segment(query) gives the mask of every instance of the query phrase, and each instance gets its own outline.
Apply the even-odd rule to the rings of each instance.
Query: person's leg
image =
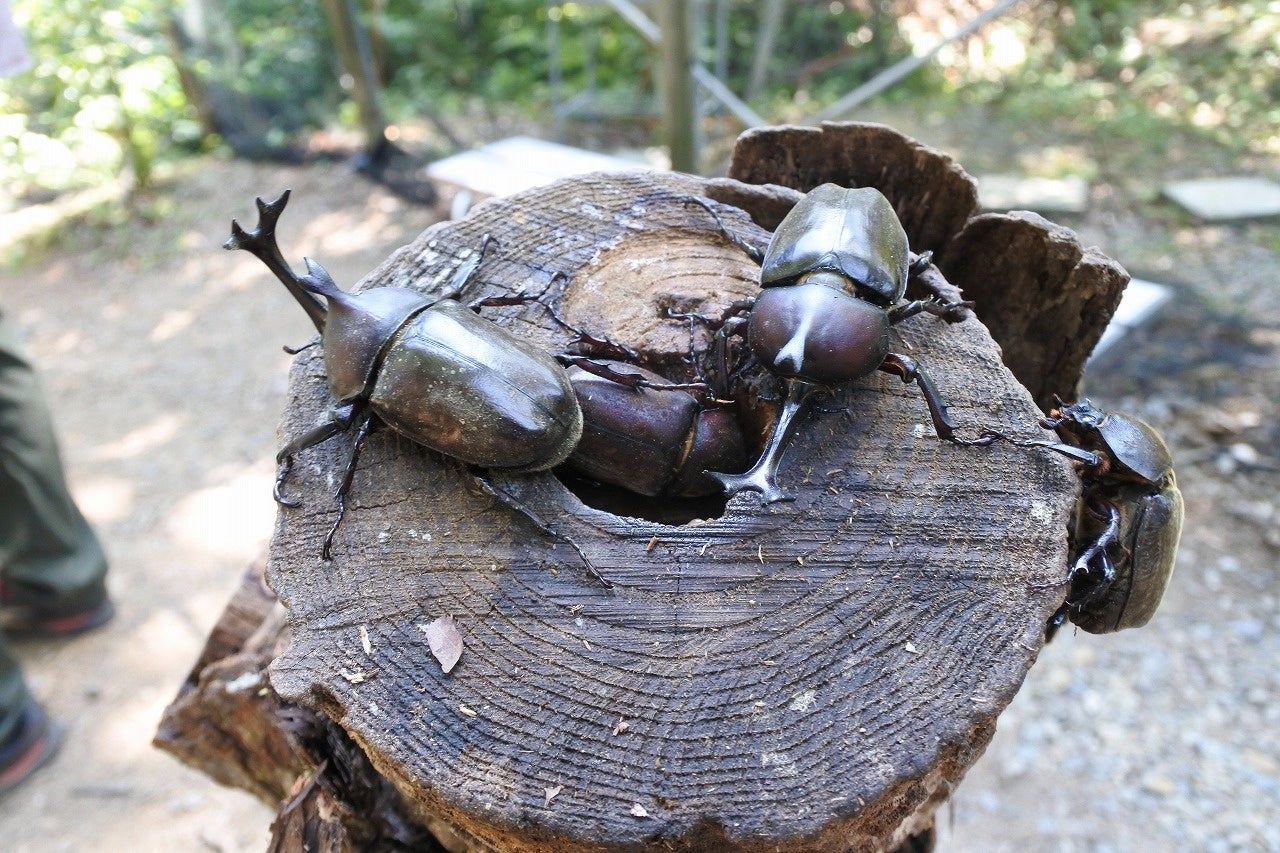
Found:
[[[4,634],[0,631],[0,795],[19,784],[51,758],[60,744],[61,730],[31,697],[27,690],[17,661]]]
[[[111,616],[105,589],[106,560],[101,545],[68,492],[48,410],[34,372],[15,331],[0,312],[0,603],[6,611],[5,624],[16,630],[33,630],[51,633],[72,633],[94,627]]]

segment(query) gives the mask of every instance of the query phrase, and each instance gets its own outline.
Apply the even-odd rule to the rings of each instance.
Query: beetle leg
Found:
[[[1064,601],[1046,623],[1045,632],[1045,643],[1051,642],[1057,632],[1067,619],[1072,606],[1070,602]]]
[[[330,560],[332,542],[345,514],[348,495],[352,486],[359,456],[364,442],[374,427],[374,419],[371,413],[365,413],[359,423],[353,442],[350,458],[341,483],[335,495],[338,501],[338,515],[325,537],[322,549],[322,560]]]
[[[629,388],[645,388],[655,390],[677,390],[707,392],[711,387],[705,382],[675,383],[659,383],[648,380],[638,373],[625,373],[615,370],[612,365],[600,362],[584,356],[569,354],[561,354],[555,357],[564,366],[575,366],[585,371]]]
[[[794,500],[794,496],[788,495],[776,484],[776,475],[780,462],[798,423],[797,417],[812,396],[822,390],[819,386],[793,378],[786,379],[787,395],[782,404],[761,456],[750,470],[742,474],[729,474],[709,471],[703,472],[723,485],[726,498],[743,491],[759,492],[765,505],[775,502]]]
[[[1078,557],[1071,568],[1067,580],[1074,581],[1090,572],[1090,567],[1096,558],[1101,568],[1101,577],[1094,583],[1104,590],[1114,578],[1114,566],[1106,551],[1119,540],[1121,516],[1117,507],[1109,501],[1102,501],[1108,521],[1107,527]],[[1087,594],[1086,599],[1092,599],[1097,592],[1095,588]]]
[[[257,227],[252,231],[246,231],[233,219],[231,227],[231,235],[223,245],[224,250],[242,249],[259,258],[284,285],[299,303],[313,323],[318,331],[323,331],[327,310],[325,304],[314,294],[305,289],[280,252],[275,235],[277,222],[289,199],[291,191],[286,189],[276,200],[268,203],[259,198],[254,199],[259,215]]]
[[[994,442],[997,437],[985,431],[978,439],[960,439],[955,434],[956,426],[949,416],[948,409],[930,375],[910,358],[896,353],[889,353],[877,369],[899,376],[904,383],[915,382],[919,387],[928,407],[938,437],[951,443],[966,446],[985,446]]]
[[[1100,501],[1100,507],[1108,521],[1107,527],[1074,561],[1065,578],[1049,583],[1028,585],[1032,589],[1039,590],[1056,588],[1069,584],[1076,584],[1093,572],[1092,564],[1097,563],[1099,577],[1091,582],[1089,587],[1082,596],[1067,601],[1072,608],[1079,609],[1087,605],[1105,592],[1115,578],[1115,565],[1106,551],[1119,540],[1121,516],[1116,506],[1109,501]]]
[[[921,276],[932,265],[933,252],[929,250],[915,256],[910,262],[908,269],[908,278],[915,278]]]
[[[927,252],[913,259],[908,269],[908,285],[914,285],[916,290],[923,290],[934,301],[947,310],[945,312],[925,309],[948,322],[959,322],[967,319],[974,303],[967,301],[954,301],[950,298],[954,290],[935,265],[931,263],[933,253]]]
[[[688,195],[679,197],[685,203],[693,203],[702,207],[711,215],[719,229],[727,240],[740,248],[758,264],[762,263],[765,254],[763,250],[747,242],[731,232],[708,200],[697,196]]]
[[[1108,527],[1077,557],[1064,580],[1048,584],[1032,585],[1032,589],[1046,589],[1072,584],[1073,591],[1055,612],[1046,625],[1046,642],[1050,641],[1072,611],[1079,612],[1083,611],[1107,593],[1116,576],[1114,564],[1107,551],[1118,540],[1121,520],[1119,509],[1111,501],[1098,500],[1098,506],[1088,505],[1089,510],[1102,513],[1108,520]],[[1080,594],[1076,595],[1080,582],[1094,572],[1092,565],[1097,561],[1097,579],[1090,579]]]
[[[558,326],[574,335],[574,340],[570,341],[569,346],[580,346],[599,358],[615,358],[625,360],[637,360],[640,356],[630,347],[607,338],[597,337],[573,325],[561,317],[551,305],[544,301],[545,294],[557,283],[567,281],[569,276],[562,272],[556,272],[543,289],[535,296],[522,291],[514,295],[489,297],[473,301],[467,305],[478,314],[482,308],[526,304],[532,302],[541,306]]]
[[[715,317],[697,313],[678,312],[668,308],[665,312],[665,316],[670,319],[684,319],[695,320],[702,323],[712,330],[718,330],[735,321],[745,321],[743,315],[749,314],[756,302],[756,297],[745,297],[733,301],[724,309],[719,317]]]
[[[991,439],[985,443],[996,440],[1002,440],[1019,447],[1029,448],[1034,447],[1039,447],[1054,451],[1088,467],[1097,470],[1102,470],[1108,465],[1108,460],[1104,455],[1085,450],[1070,444],[1039,439],[1017,439],[987,428],[983,434]]]
[[[285,344],[282,348],[285,353],[291,355],[296,355],[316,345],[320,344],[320,339],[318,338],[295,348]]]
[[[294,456],[299,452],[323,442],[332,437],[349,429],[353,421],[354,406],[344,406],[334,411],[329,421],[307,432],[290,442],[277,453],[277,463],[283,465],[277,475],[273,489],[273,496],[279,504],[292,508],[300,507],[300,502],[284,497],[282,491],[283,485],[292,467]]]
[[[531,508],[509,492],[497,486],[482,474],[473,472],[474,479],[486,494],[521,514],[532,523],[545,535],[569,545],[576,553],[593,577],[606,588],[613,589],[613,583],[603,576],[573,539],[557,530],[538,516]]]
[[[508,296],[497,296],[481,298],[468,303],[468,308],[479,314],[484,307],[500,307],[526,304],[530,302],[537,302],[543,305],[548,311],[559,323],[563,323],[543,300],[547,293],[558,283],[567,282],[569,277],[564,272],[556,272],[550,278],[544,287],[536,295],[532,295],[523,289],[515,294]]]
[[[890,324],[896,324],[920,313],[927,313],[950,322],[958,322],[968,318],[968,311],[976,304],[970,301],[945,302],[933,297],[927,299],[914,300],[895,306],[888,311]]]

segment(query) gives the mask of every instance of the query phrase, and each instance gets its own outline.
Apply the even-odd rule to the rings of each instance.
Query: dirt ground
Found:
[[[312,337],[306,317],[250,256],[219,251],[231,216],[253,222],[252,197],[295,189],[280,230],[287,257],[317,256],[345,287],[439,216],[436,211],[409,206],[336,164],[302,169],[209,160],[165,190],[150,224],[81,229],[40,260],[0,275],[0,304],[26,333],[55,412],[75,493],[109,548],[119,617],[101,632],[69,642],[22,645],[31,687],[69,727],[68,742],[54,763],[0,803],[0,835],[5,850],[263,850],[271,813],[246,794],[222,788],[149,746],[156,725],[242,572],[268,539],[275,510],[270,489],[288,358],[279,347]],[[995,741],[940,815],[942,850],[1280,850],[1280,702],[1280,567],[1280,456],[1280,310],[1274,296],[1280,272],[1280,228],[1274,226],[1198,227],[1160,204],[1098,183],[1089,215],[1067,223],[1137,273],[1173,284],[1177,296],[1162,318],[1091,369],[1085,388],[1097,401],[1141,415],[1162,430],[1174,451],[1188,514],[1177,572],[1159,615],[1144,629],[1103,637],[1066,632],[1048,646],[1001,722]],[[942,127],[906,122],[903,129],[970,162],[973,144]]]

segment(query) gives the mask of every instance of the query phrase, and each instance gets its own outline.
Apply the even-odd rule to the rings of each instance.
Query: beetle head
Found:
[[[1067,404],[1060,402],[1059,408],[1060,416],[1073,421],[1081,427],[1088,429],[1097,429],[1107,417],[1109,413],[1093,405],[1089,399],[1084,398],[1073,404]]]
[[[298,280],[307,290],[327,298],[328,311],[322,338],[326,370],[334,397],[341,402],[363,395],[374,378],[380,356],[391,339],[410,317],[432,304],[430,300],[407,288],[379,287],[352,294],[341,290],[322,266],[311,258],[304,258],[309,273]]]
[[[1095,406],[1086,398],[1073,404],[1060,406],[1059,417],[1055,422],[1056,428],[1073,436],[1080,445],[1103,451],[1114,461],[1111,467],[1112,476],[1138,480],[1154,487],[1160,486],[1172,476],[1172,456],[1167,446],[1156,430],[1138,418],[1122,413],[1105,411]]]

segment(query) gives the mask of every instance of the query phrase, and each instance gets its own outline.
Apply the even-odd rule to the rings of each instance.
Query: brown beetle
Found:
[[[1067,618],[1090,633],[1106,633],[1144,625],[1154,614],[1172,575],[1183,521],[1183,500],[1176,484],[1170,452],[1156,430],[1136,417],[1097,408],[1087,398],[1070,405],[1062,403],[1039,423],[1043,428],[1055,430],[1062,441],[1013,441],[1020,446],[1047,448],[1077,461],[1084,488],[1072,537],[1077,553],[1065,582],[1071,586],[1070,594],[1048,623],[1046,635],[1050,639]]]

